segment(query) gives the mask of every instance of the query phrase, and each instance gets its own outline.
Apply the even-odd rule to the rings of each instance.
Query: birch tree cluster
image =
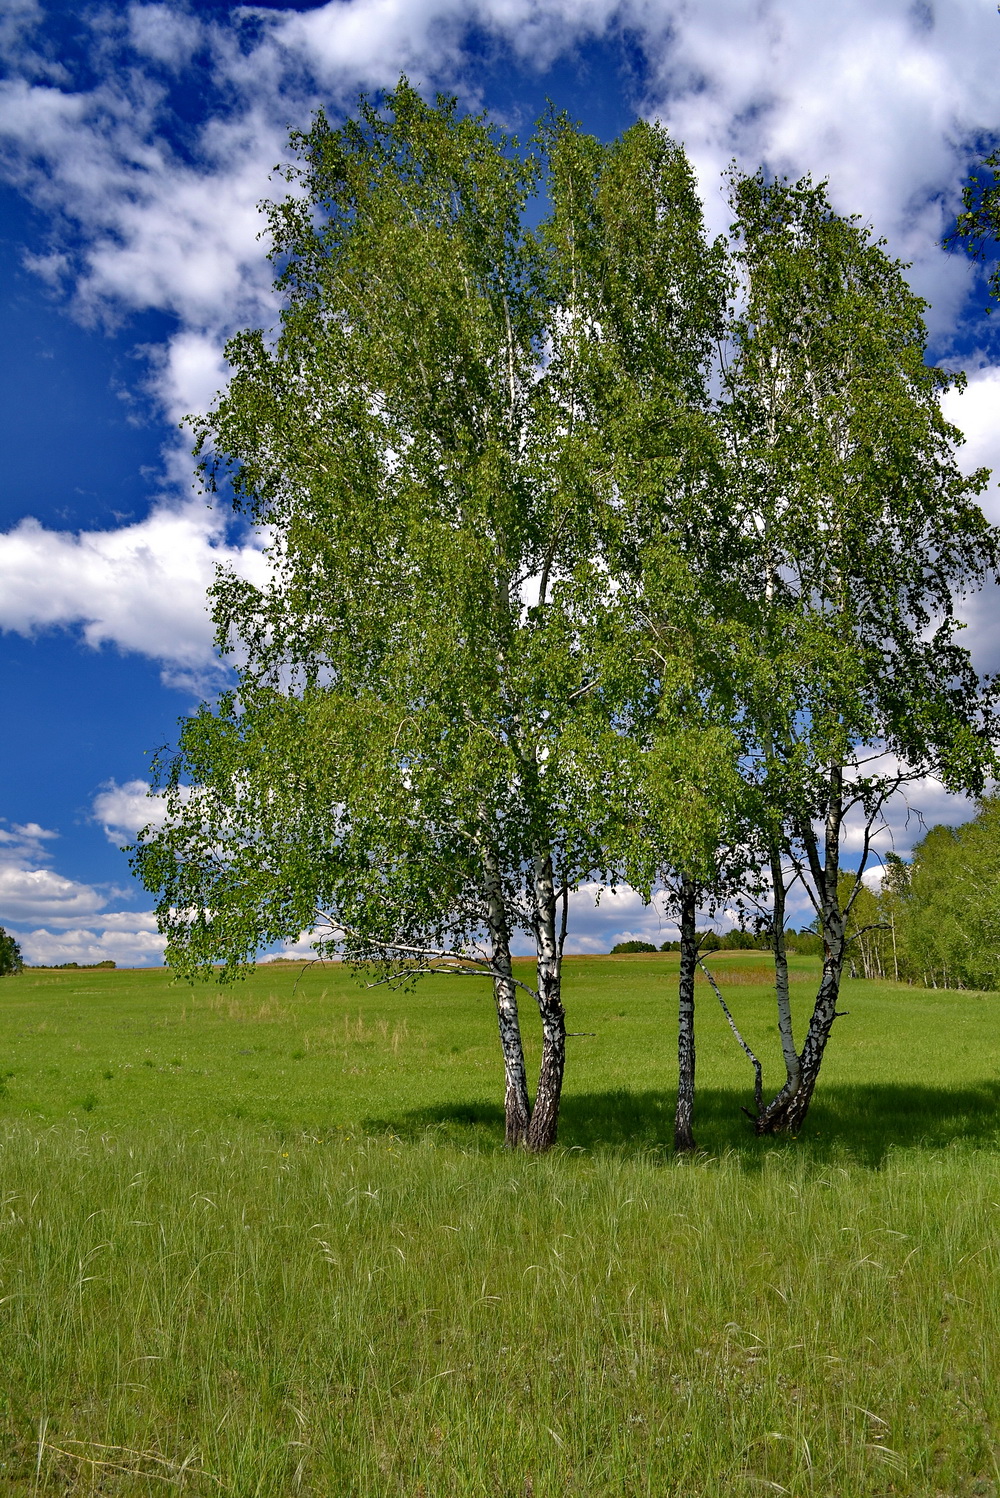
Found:
[[[134,855],[179,972],[240,974],[266,946],[313,932],[317,952],[356,964],[368,981],[410,985],[429,972],[487,985],[496,1002],[508,1144],[544,1151],[555,1142],[566,1056],[562,972],[572,893],[626,883],[661,903],[680,931],[677,1148],[694,1148],[694,1002],[701,922],[724,910],[752,911],[770,932],[784,1084],[771,1099],[758,1086],[755,1126],[761,1134],[802,1126],[830,1035],[863,871],[887,800],[906,780],[934,773],[951,789],[980,793],[994,765],[995,705],[961,641],[956,602],[997,570],[997,537],[975,502],[989,475],[962,475],[940,397],[960,378],[928,365],[922,303],[869,227],[833,212],[824,185],[730,174],[731,235],[711,242],[686,154],[659,126],[641,122],[606,144],[550,111],[525,147],[446,97],[429,104],[406,82],[337,128],[321,112],[293,141],[286,193],[267,205],[267,227],[283,308],[278,329],[243,331],[227,347],[232,380],[195,431],[205,485],[265,536],[272,578],[264,587],[221,573],[211,595],[219,645],[233,663],[235,687],[184,723],[178,751],[160,762],[168,819],[140,836]],[[811,901],[824,950],[822,978],[801,1034],[789,1006],[785,913],[793,886]],[[539,1076],[528,1078],[520,1032],[524,1005],[539,1013],[543,1040]],[[848,828],[862,855],[848,874],[841,854]],[[511,959],[527,943],[533,975]]]

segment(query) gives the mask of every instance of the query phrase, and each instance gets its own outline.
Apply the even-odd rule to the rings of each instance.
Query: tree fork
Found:
[[[818,1079],[825,1050],[835,1020],[840,1012],[837,1008],[840,983],[840,962],[828,956],[803,1049],[799,1058],[800,1068],[798,1085],[794,1091],[782,1090],[757,1121],[756,1132],[760,1135],[798,1132],[805,1120]]]
[[[793,1091],[787,1085],[765,1112],[757,1128],[757,1133],[797,1132],[805,1121],[837,1010],[845,950],[844,917],[840,908],[838,890],[840,837],[843,814],[843,768],[838,764],[830,767],[829,790],[822,861],[811,829],[803,829],[803,838],[819,900],[825,951],[822,976],[804,1044],[799,1057],[799,1081]]]

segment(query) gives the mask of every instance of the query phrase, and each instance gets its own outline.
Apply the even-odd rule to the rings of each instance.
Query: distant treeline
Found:
[[[62,970],[66,969],[85,970],[116,969],[116,963],[112,960],[105,960],[90,964],[82,964],[75,962],[66,962],[58,964],[43,964],[37,965],[47,970]]]
[[[846,911],[847,963],[852,977],[896,980],[934,988],[1000,989],[1000,795],[983,798],[976,817],[957,828],[935,825],[915,847],[910,864],[893,854],[886,856],[879,892],[857,886],[853,872],[840,876],[841,907]],[[711,930],[699,933],[701,950],[772,950],[772,934],[734,930],[721,935]],[[814,956],[823,952],[822,938],[812,929],[786,931],[787,952]],[[613,947],[613,953],[657,951],[652,943],[628,940]],[[679,951],[679,941],[666,941],[659,951]]]
[[[0,977],[12,975],[23,972],[26,968],[20,946],[14,936],[7,932],[4,927],[0,926]],[[39,964],[33,965],[43,970],[62,969],[115,969],[116,963],[112,960],[105,960],[90,964],[80,964],[76,962],[66,962],[58,964]]]
[[[983,798],[976,818],[956,828],[935,825],[916,846],[909,865],[893,854],[887,857],[881,893],[875,894],[864,888],[853,901],[846,929],[858,976],[899,978],[928,987],[995,989],[1000,987],[1000,796]]]
[[[728,950],[769,951],[773,950],[773,940],[769,931],[758,933],[737,929],[721,934],[710,929],[698,932],[699,950],[703,953]],[[823,949],[822,938],[814,931],[805,927],[799,934],[791,927],[786,932],[786,951],[792,955],[820,955]],[[682,948],[679,940],[665,941],[658,947],[652,943],[637,939],[617,943],[612,949],[612,955],[664,952],[679,952]]]

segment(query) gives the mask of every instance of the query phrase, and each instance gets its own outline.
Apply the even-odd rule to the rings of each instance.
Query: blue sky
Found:
[[[404,69],[420,88],[447,90],[525,134],[549,97],[606,139],[640,116],[660,118],[687,147],[700,178],[711,228],[726,228],[719,174],[733,156],[745,167],[827,176],[838,208],[862,213],[912,267],[911,279],[928,301],[935,357],[969,370],[970,388],[948,411],[967,434],[966,461],[1000,467],[1000,353],[973,267],[940,249],[969,165],[1000,127],[1000,21],[993,0],[870,0],[813,6],[789,0],[337,0],[319,5],[115,4],[5,0],[0,17],[0,293],[5,350],[0,373],[0,645],[3,667],[0,922],[18,934],[29,961],[158,961],[161,946],[145,895],[133,885],[120,845],[157,810],[144,797],[149,751],[175,738],[177,719],[220,683],[203,596],[218,560],[259,571],[259,549],[195,492],[181,416],[205,407],[226,377],[220,349],[235,328],[275,317],[257,210],[288,135],[321,102],[334,117],[348,111],[359,90],[391,85]],[[594,907],[586,892],[576,899],[575,947],[600,950],[628,934],[662,938],[674,930],[626,890]],[[995,591],[969,605],[970,640],[983,669],[1000,669]],[[960,820],[968,811],[927,783],[910,800],[927,820]],[[893,817],[895,846],[905,853],[920,825],[901,805]],[[1000,521],[992,489],[983,506]]]

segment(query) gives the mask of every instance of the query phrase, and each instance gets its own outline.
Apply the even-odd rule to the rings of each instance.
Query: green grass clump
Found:
[[[409,995],[362,991],[337,968],[269,971],[233,991],[172,989],[162,972],[27,974],[0,986],[0,1067],[9,1074],[0,1104],[0,1493],[322,1495],[386,1498],[793,1494],[836,1498],[953,1497],[1000,1492],[1000,1299],[995,1290],[1000,1233],[996,997],[849,984],[814,1115],[800,1141],[756,1141],[738,1112],[753,1083],[708,989],[700,989],[699,1158],[677,1164],[670,1155],[676,956],[571,961],[567,990],[572,1050],[560,1149],[540,1160],[500,1150],[499,1071],[488,992],[448,979]],[[777,1051],[761,953],[734,953],[716,963],[741,1027],[761,1053]],[[801,958],[796,993],[805,1009],[816,965]]]

